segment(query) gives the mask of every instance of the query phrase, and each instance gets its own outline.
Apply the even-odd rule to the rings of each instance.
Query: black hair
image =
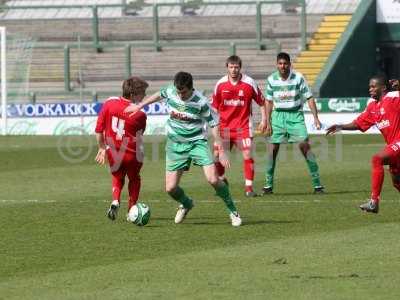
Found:
[[[384,74],[378,74],[371,77],[371,80],[375,80],[377,81],[379,85],[386,87],[386,89],[389,89],[389,82],[387,78]]]
[[[277,61],[281,60],[279,59],[283,59],[286,60],[289,64],[290,62],[290,57],[288,53],[284,52],[280,52],[277,56]]]
[[[181,72],[183,71],[176,73],[174,77],[174,85],[178,90],[182,90],[184,88],[193,89],[193,79],[191,74],[186,72]]]

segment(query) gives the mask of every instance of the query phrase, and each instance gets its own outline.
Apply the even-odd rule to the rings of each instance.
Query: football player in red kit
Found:
[[[327,130],[327,134],[332,134],[340,130],[360,130],[364,132],[374,125],[379,129],[385,140],[387,145],[379,152],[373,155],[371,162],[372,166],[371,179],[371,197],[368,202],[360,205],[360,209],[367,212],[378,213],[379,207],[380,196],[384,178],[384,165],[389,165],[392,181],[395,188],[400,191],[400,99],[399,90],[388,92],[388,85],[386,79],[381,76],[375,76],[370,79],[369,86],[369,92],[374,101],[370,102],[365,111],[358,116],[353,122],[341,125],[337,124],[330,126]],[[393,81],[391,81],[392,87],[396,87]]]
[[[218,81],[215,87],[212,99],[212,107],[219,113],[220,119],[220,134],[225,146],[230,149],[235,145],[242,153],[245,184],[245,195],[249,197],[254,197],[258,195],[253,191],[254,169],[254,161],[252,157],[252,145],[253,131],[252,108],[253,100],[261,107],[261,122],[258,129],[263,133],[266,128],[266,114],[265,101],[264,97],[256,83],[251,77],[241,73],[242,62],[239,56],[234,55],[227,58],[226,62],[227,74]],[[224,176],[225,170],[217,158],[218,149],[215,149],[216,163],[217,171],[220,178],[226,181]]]
[[[146,114],[140,111],[131,116],[124,113],[124,109],[132,103],[137,103],[143,100],[146,90],[148,86],[147,82],[138,77],[131,77],[122,83],[122,97],[110,97],[104,103],[98,116],[96,127],[95,131],[99,149],[95,159],[99,164],[104,164],[107,159],[109,164],[112,178],[112,202],[107,213],[108,219],[115,220],[120,206],[120,195],[125,182],[126,175],[129,181],[128,186],[129,195],[128,210],[137,202],[141,184],[140,172],[143,162],[143,151],[142,138],[146,125]]]

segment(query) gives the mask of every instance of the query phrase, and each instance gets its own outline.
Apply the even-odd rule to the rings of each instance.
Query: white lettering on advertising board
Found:
[[[49,117],[27,118],[12,118],[8,120],[7,133],[10,135],[93,135],[96,123],[97,117],[90,116],[86,117],[63,117],[53,118]],[[318,115],[323,126],[322,130],[316,130],[313,124],[313,116],[310,114],[305,114],[305,120],[308,132],[311,134],[324,134],[327,127],[336,123],[342,124],[352,122],[360,113],[327,113]],[[153,116],[149,115],[147,121],[145,135],[165,135],[165,125],[169,115],[159,115]],[[374,127],[367,131],[367,133],[379,133],[378,128]],[[362,133],[359,131],[343,131],[343,133]]]
[[[377,0],[377,22],[380,23],[400,23],[400,0]]]

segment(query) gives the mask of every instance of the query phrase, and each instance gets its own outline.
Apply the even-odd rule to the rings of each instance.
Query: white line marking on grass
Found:
[[[18,200],[14,199],[0,199],[0,203],[4,203],[5,204],[9,203],[16,204],[36,203],[40,204],[43,203],[55,203],[58,201],[54,200],[47,200],[29,199],[22,199]]]
[[[111,200],[81,200],[77,201],[71,200],[66,201],[64,200],[50,200],[28,199],[0,199],[0,204],[42,204],[65,203],[76,203],[74,202],[83,203],[91,203],[96,202],[107,203],[111,203]],[[274,200],[254,199],[251,203],[262,204],[275,204],[299,204],[310,203],[323,204],[331,202],[329,201],[324,201],[324,199],[297,200]],[[177,203],[171,199],[166,198],[161,200],[159,199],[142,199],[137,202],[152,203],[159,203],[163,202],[170,203]],[[212,204],[219,202],[219,199],[196,199],[195,202],[199,203]],[[361,203],[364,201],[361,199],[355,200],[333,200],[333,202],[346,203]],[[394,200],[385,199],[380,202],[385,203],[396,203],[400,204],[400,199]],[[248,202],[238,199],[233,202],[237,203]]]
[[[346,145],[346,147],[355,147],[353,148],[360,147],[364,148],[369,147],[382,147],[386,145],[383,143],[372,143],[370,144],[354,144]]]

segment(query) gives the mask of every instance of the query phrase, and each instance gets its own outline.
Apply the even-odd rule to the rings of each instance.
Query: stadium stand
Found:
[[[229,16],[240,15],[255,15],[256,11],[254,5],[243,4],[224,6],[225,5],[211,6],[204,5],[204,3],[223,2],[231,3],[238,2],[254,2],[254,0],[210,0],[206,1],[196,0],[189,1],[171,0],[151,0],[141,1],[135,0],[131,1],[117,0],[30,0],[16,0],[14,1],[7,1],[7,5],[12,6],[44,6],[101,5],[120,5],[124,3],[133,5],[139,3],[136,15],[143,17],[152,17],[152,10],[151,5],[155,4],[170,3],[197,3],[199,8],[195,10],[195,14],[201,16],[221,16],[225,15]],[[8,10],[3,13],[2,19],[54,19],[77,18],[91,18],[91,8],[83,9],[73,8],[67,9],[63,8],[61,9],[53,8],[51,9],[38,9]],[[310,14],[351,14],[356,8],[361,0],[306,0],[306,11]],[[104,18],[116,18],[124,15],[124,10],[119,7],[108,7],[99,10],[99,17]],[[278,4],[263,6],[262,11],[263,15],[275,15],[285,13],[286,6]],[[159,13],[162,16],[182,16],[181,8],[177,6],[175,7],[162,7]],[[299,12],[299,7],[292,6],[291,12]]]
[[[71,44],[70,56],[71,90],[91,94],[94,89],[103,99],[103,94],[118,92],[120,83],[126,74],[126,43],[133,43],[130,57],[132,73],[140,75],[150,81],[151,87],[155,89],[169,81],[175,72],[183,69],[193,73],[198,87],[209,92],[218,78],[225,73],[224,60],[229,54],[229,41],[242,42],[246,45],[237,46],[237,54],[243,58],[244,70],[261,83],[269,73],[274,70],[276,52],[280,49],[287,51],[294,57],[298,56],[301,50],[301,32],[299,14],[299,7],[279,4],[262,6],[262,14],[267,16],[262,19],[262,38],[267,41],[267,50],[259,50],[256,44],[250,44],[256,37],[255,3],[232,5],[200,5],[194,11],[195,17],[184,16],[180,6],[159,8],[160,24],[160,40],[164,41],[163,51],[159,52],[150,47],[153,38],[152,23],[152,4],[174,2],[178,1],[143,1],[139,3],[144,6],[133,6],[136,1],[130,2],[132,7],[136,9],[134,15],[126,15],[126,10],[119,5],[125,1],[105,0],[76,1],[72,0],[34,0],[30,1],[6,1],[7,6],[43,6],[43,8],[7,9],[0,13],[0,18],[11,34],[19,33],[36,40],[32,55],[30,74],[30,90],[40,95],[40,100],[56,101],[77,98],[75,93],[64,93],[64,45]],[[316,1],[308,0],[307,5],[307,34],[309,38],[316,32],[325,14],[351,14],[361,0],[333,1]],[[99,7],[99,38],[104,46],[101,53],[92,48],[93,29],[92,8],[44,8],[50,5],[117,5],[113,7]],[[177,42],[188,44],[194,43],[194,47],[188,47]]]
[[[296,59],[294,66],[295,66],[297,70],[304,74],[310,85],[314,84],[316,78],[321,71],[323,66],[328,59],[342,34],[345,30],[351,19],[351,15],[329,15],[325,16],[318,29],[313,35],[306,51],[302,51]]]

